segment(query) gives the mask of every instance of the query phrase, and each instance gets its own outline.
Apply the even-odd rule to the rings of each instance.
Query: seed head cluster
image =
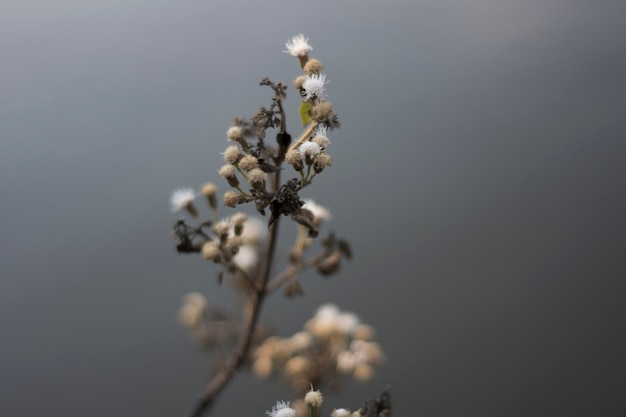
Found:
[[[257,376],[266,378],[276,374],[287,380],[295,392],[305,394],[311,384],[320,384],[339,375],[347,375],[358,381],[366,381],[372,378],[375,370],[384,360],[384,354],[379,344],[373,341],[374,332],[372,327],[362,323],[358,316],[352,313],[340,311],[335,304],[325,304],[318,309],[316,313],[306,324],[303,330],[288,338],[271,337],[265,340],[253,353],[253,370]]]

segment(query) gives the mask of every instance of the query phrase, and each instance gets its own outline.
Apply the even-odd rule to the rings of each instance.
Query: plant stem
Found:
[[[262,304],[267,294],[266,287],[274,258],[280,218],[277,218],[271,227],[269,243],[260,276],[260,281],[249,291],[244,308],[244,324],[238,345],[226,360],[220,369],[212,378],[205,388],[200,398],[189,415],[191,417],[199,417],[212,406],[217,396],[225,387],[246,360],[260,312]],[[274,192],[279,189],[280,183],[280,169],[275,174],[272,186]]]
[[[297,141],[290,146],[289,151],[293,150],[295,149],[307,139],[313,130],[317,127],[319,123],[316,121],[312,121],[309,125],[308,127],[302,134]]]

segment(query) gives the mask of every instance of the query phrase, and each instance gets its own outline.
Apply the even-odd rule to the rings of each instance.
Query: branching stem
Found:
[[[199,417],[211,407],[219,393],[223,390],[235,374],[244,363],[249,351],[263,301],[269,293],[266,288],[274,258],[280,218],[277,218],[271,227],[270,236],[264,263],[259,278],[247,295],[244,307],[244,325],[242,329],[238,344],[216,374],[211,378],[189,416],[194,417]],[[280,187],[280,169],[274,175],[272,186],[274,192]]]

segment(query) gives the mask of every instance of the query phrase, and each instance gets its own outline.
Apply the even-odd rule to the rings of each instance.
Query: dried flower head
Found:
[[[248,217],[245,213],[239,212],[230,216],[229,221],[235,226],[240,226],[244,224],[248,219]]]
[[[230,141],[236,142],[242,139],[243,139],[243,134],[242,129],[238,126],[233,126],[228,129],[227,134],[227,139]]]
[[[302,33],[291,38],[285,45],[287,49],[284,53],[288,53],[296,57],[303,57],[307,56],[309,52],[311,52],[313,48],[308,44],[308,39]]]
[[[235,166],[230,164],[226,164],[221,167],[219,171],[219,175],[227,179],[229,178],[236,177],[236,168]]]
[[[251,170],[259,167],[258,160],[257,158],[251,155],[247,155],[240,159],[238,167],[245,171],[251,171]]]
[[[233,261],[238,267],[247,272],[253,271],[257,264],[259,259],[257,248],[250,245],[245,245],[240,247],[236,255],[234,256]]]
[[[301,90],[303,87],[304,82],[307,80],[307,77],[303,75],[299,75],[294,81],[294,86],[297,90]]]
[[[238,204],[242,202],[242,196],[239,194],[233,191],[228,190],[230,191],[226,191],[223,197],[224,205],[234,208]]]
[[[314,105],[311,109],[311,117],[315,120],[322,122],[328,121],[334,115],[334,111],[331,102],[326,101],[322,101]]]
[[[301,156],[301,158],[305,159],[307,157],[311,158],[320,153],[321,149],[319,145],[317,143],[309,141],[307,141],[303,143],[298,147],[298,150]]]
[[[220,176],[226,179],[228,183],[231,187],[236,187],[240,184],[236,174],[237,170],[235,166],[230,164],[227,164],[222,166],[218,172]]]
[[[302,156],[298,150],[296,149],[292,149],[287,152],[285,156],[285,161],[289,164],[293,166],[296,171],[301,171],[303,168]]]
[[[230,226],[229,222],[225,220],[220,220],[222,221],[217,222],[213,227],[214,232],[219,236],[227,236],[229,232],[230,228]]]
[[[296,417],[296,411],[292,408],[289,407],[289,402],[277,401],[275,405],[272,407],[271,411],[266,411],[266,414],[270,417]]]
[[[242,237],[245,239],[246,243],[257,243],[265,237],[266,233],[266,227],[263,221],[257,217],[251,217],[245,222],[244,227],[242,233]]]
[[[331,413],[331,417],[349,417],[351,416],[351,412],[349,410],[342,408],[338,408],[340,409],[336,409]]]
[[[204,243],[202,247],[202,251],[201,252],[204,259],[214,261],[219,261],[221,253],[218,245],[213,241],[209,241]]]
[[[320,153],[316,158],[314,164],[314,169],[316,173],[319,173],[323,171],[326,167],[331,166],[332,166],[333,161],[331,156],[327,154],[323,153]]]
[[[217,190],[217,186],[213,183],[205,183],[202,187],[200,191],[202,195],[207,196],[213,196],[215,195]]]
[[[304,401],[307,406],[319,408],[323,402],[323,397],[320,391],[318,390],[315,391],[311,388],[312,389],[308,392],[307,392],[304,398]]]
[[[303,88],[305,92],[305,101],[315,97],[319,99],[323,99],[325,90],[324,86],[327,82],[325,81],[326,77],[324,74],[311,74],[303,84]]]
[[[267,177],[266,173],[259,168],[254,168],[248,172],[248,179],[251,184],[257,184],[266,181]]]
[[[315,74],[319,74],[324,68],[324,67],[321,61],[317,60],[318,59],[310,58],[304,66],[303,71],[308,75]]]
[[[318,224],[325,220],[329,220],[333,217],[328,209],[318,204],[312,199],[305,199],[302,208],[309,210],[313,214],[314,218],[314,222]]]
[[[320,125],[317,129],[316,135],[313,137],[312,141],[321,146],[319,147],[325,148],[329,146],[330,145],[330,141],[327,136],[327,130],[326,126]]]
[[[173,213],[174,212],[187,208],[193,201],[196,197],[194,190],[191,188],[181,188],[174,191],[171,195],[171,199],[170,200]]]
[[[223,154],[223,160],[228,164],[234,164],[241,159],[243,155],[240,152],[239,147],[235,145],[230,145],[232,146],[227,147],[224,153]]]

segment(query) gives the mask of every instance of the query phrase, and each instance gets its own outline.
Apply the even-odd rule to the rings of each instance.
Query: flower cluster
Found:
[[[218,190],[215,184],[207,183],[198,190],[182,187],[171,194],[171,207],[174,212],[186,212],[193,219],[181,218],[174,225],[177,252],[200,254],[205,260],[222,267],[217,276],[220,284],[225,278],[237,292],[241,313],[228,314],[209,303],[200,293],[186,295],[179,311],[179,319],[198,343],[220,357],[219,365],[192,412],[196,417],[207,409],[224,386],[237,370],[249,363],[258,375],[284,374],[298,393],[304,393],[310,384],[333,383],[343,374],[358,380],[367,380],[384,357],[379,345],[372,341],[373,333],[371,326],[363,325],[355,314],[341,312],[333,305],[324,305],[307,324],[305,330],[287,339],[269,336],[258,315],[265,299],[281,287],[287,296],[301,295],[303,291],[300,282],[301,273],[310,268],[327,277],[337,272],[343,259],[351,259],[350,244],[332,234],[318,238],[321,225],[331,218],[329,210],[310,199],[301,198],[300,194],[313,183],[314,178],[334,163],[328,152],[330,145],[329,132],[339,127],[339,121],[327,96],[327,81],[322,62],[308,56],[313,49],[304,35],[297,35],[286,43],[286,52],[298,59],[302,72],[293,83],[299,94],[299,112],[303,130],[294,141],[287,129],[285,106],[287,85],[264,77],[259,84],[272,90],[271,104],[261,107],[249,120],[237,116],[225,131],[226,146],[221,156],[223,163],[218,172],[229,188],[221,196],[223,205],[232,209],[248,203],[269,221],[265,224],[242,211],[226,217],[218,215]],[[276,268],[276,247],[279,241],[278,224],[285,215],[297,224],[296,235],[282,270]],[[297,417],[289,403],[279,402],[267,413],[270,417]],[[309,394],[307,405],[319,409],[322,395]],[[196,204],[203,197],[211,213],[204,217]],[[310,255],[309,250],[316,240],[321,248],[317,254]],[[346,415],[346,409],[338,409],[332,414],[337,417]],[[268,138],[271,131],[275,131],[275,141]]]
[[[278,401],[270,410],[266,411],[267,416],[272,417],[321,417],[321,407],[323,403],[323,394],[318,390],[314,390],[312,384],[310,390],[304,394],[304,398],[292,402]],[[364,405],[353,412],[346,408],[336,408],[331,411],[331,417],[350,417],[391,416],[391,402],[389,393],[386,389],[378,398],[374,398],[364,403]]]
[[[373,341],[374,331],[370,325],[361,323],[359,317],[352,313],[340,311],[334,304],[325,304],[320,307],[314,316],[304,325],[304,330],[296,333],[289,338],[269,337],[253,352],[253,370],[257,376],[265,378],[276,374],[286,378],[294,391],[300,394],[306,392],[310,384],[319,385],[326,383],[337,384],[341,375],[351,376],[354,380],[365,381],[372,378],[375,367],[383,363],[384,355],[379,344]]]
[[[287,52],[298,57],[304,74],[297,77],[294,82],[295,88],[299,91],[303,101],[300,108],[300,113],[304,123],[311,121],[310,127],[298,141],[290,147],[285,157],[286,162],[291,165],[300,175],[300,180],[303,185],[309,184],[315,175],[319,174],[327,167],[331,166],[333,162],[332,157],[326,152],[330,142],[326,132],[340,126],[337,117],[333,110],[332,103],[326,100],[326,75],[321,73],[324,67],[321,61],[314,58],[309,58],[308,54],[312,49],[308,44],[308,40],[302,34],[293,38],[286,44]]]
[[[250,217],[242,212],[235,213],[226,219],[218,220],[216,198],[217,187],[211,183],[206,183],[198,193],[207,197],[209,207],[212,212],[213,220],[204,221],[193,201],[196,197],[196,192],[190,188],[185,188],[174,191],[171,198],[173,208],[180,210],[185,209],[201,223],[196,227],[189,226],[184,219],[179,220],[176,225],[174,233],[180,242],[178,246],[179,252],[199,252],[207,260],[223,265],[228,271],[249,276],[254,273],[254,267],[258,264],[259,250],[265,235],[265,228],[259,219]]]

